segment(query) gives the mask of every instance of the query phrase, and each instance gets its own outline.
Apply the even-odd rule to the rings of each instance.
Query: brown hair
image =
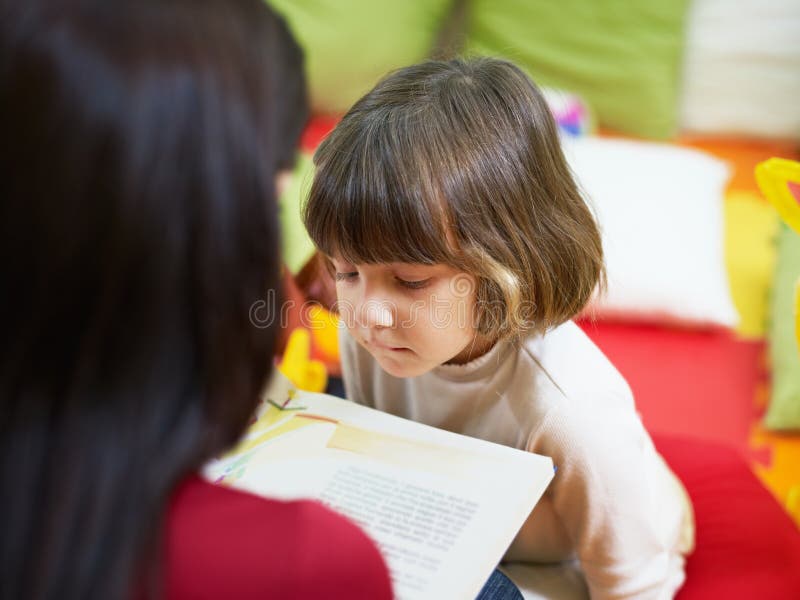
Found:
[[[304,211],[304,222],[314,243],[325,255],[337,254],[352,263],[445,263],[478,277],[476,326],[483,335],[512,336],[546,329],[570,319],[585,305],[597,284],[604,282],[603,255],[598,228],[574,181],[561,150],[555,124],[540,91],[519,68],[505,60],[478,58],[470,60],[429,61],[390,73],[353,106],[315,154],[316,173]]]

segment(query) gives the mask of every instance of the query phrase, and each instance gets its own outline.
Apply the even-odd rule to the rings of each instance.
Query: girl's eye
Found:
[[[350,281],[354,279],[359,275],[357,271],[352,272],[336,272],[335,276],[335,280],[338,282],[346,281]]]
[[[403,287],[410,289],[421,289],[427,286],[431,279],[432,278],[427,278],[422,280],[412,281],[404,280],[400,278],[396,278],[399,284]]]

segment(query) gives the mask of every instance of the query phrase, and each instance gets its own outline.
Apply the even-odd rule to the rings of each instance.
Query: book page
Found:
[[[208,464],[204,472],[210,480],[270,497],[285,499],[310,498],[319,500],[359,524],[376,542],[387,561],[397,599],[475,598],[554,475],[552,463],[549,458],[432,428],[327,395],[293,392],[273,385],[267,395],[275,404],[265,402],[244,439],[232,453]]]
[[[340,470],[320,495],[320,499],[334,509],[346,514],[378,540],[387,562],[391,565],[396,593],[401,597],[415,597],[415,593],[422,593],[435,584],[433,580],[480,508],[479,504],[468,495],[458,495],[403,481],[402,479],[355,467]]]

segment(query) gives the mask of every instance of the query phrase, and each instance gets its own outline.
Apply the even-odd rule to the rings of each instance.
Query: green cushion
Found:
[[[290,271],[296,274],[305,264],[314,252],[314,246],[302,222],[300,209],[309,191],[313,179],[314,167],[311,154],[299,154],[291,182],[280,196],[279,201],[279,210],[282,239],[283,260]]]
[[[473,0],[467,20],[467,50],[469,54],[483,54],[506,57],[527,70],[537,83],[576,92],[585,98],[596,113],[601,126],[629,134],[654,138],[667,138],[676,132],[681,58],[684,45],[684,29],[688,0],[504,0]]]
[[[795,334],[794,295],[795,284],[800,277],[800,236],[782,224],[778,246],[778,252],[771,309],[771,318],[769,348],[773,375],[771,396],[764,422],[766,427],[773,429],[800,429],[800,352]]]
[[[285,17],[306,54],[306,68],[310,89],[312,108],[315,113],[343,113],[362,95],[371,89],[378,79],[391,70],[424,60],[431,52],[451,4],[450,0],[406,0],[391,2],[383,2],[372,0],[268,0],[269,4]]]

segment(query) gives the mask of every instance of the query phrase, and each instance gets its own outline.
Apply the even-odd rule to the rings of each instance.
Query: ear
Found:
[[[778,158],[771,158],[755,166],[755,172],[756,180],[763,194],[775,207],[782,218],[794,231],[800,235],[800,163],[786,159]]]

